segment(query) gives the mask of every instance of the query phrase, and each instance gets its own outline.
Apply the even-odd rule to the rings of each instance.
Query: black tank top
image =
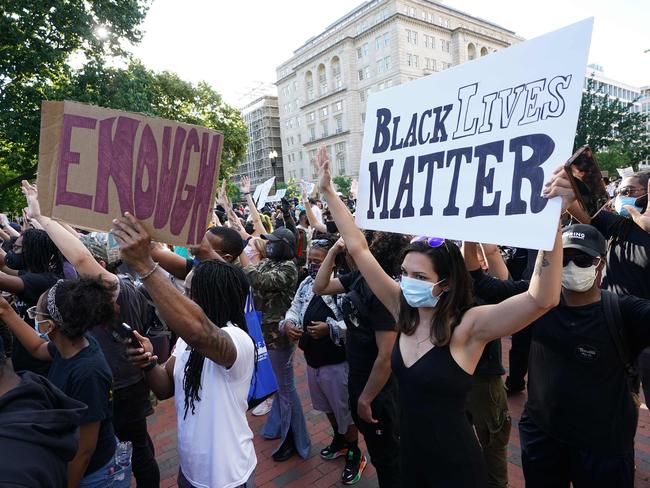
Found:
[[[484,487],[487,483],[484,461],[478,441],[465,413],[466,397],[472,385],[472,377],[461,368],[452,357],[449,346],[433,347],[408,368],[404,364],[398,337],[392,355],[392,369],[399,382],[401,417],[401,439],[402,485],[423,488],[433,487],[466,488]]]

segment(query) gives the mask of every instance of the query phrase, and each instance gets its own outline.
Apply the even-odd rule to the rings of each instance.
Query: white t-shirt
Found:
[[[229,326],[221,329],[229,334],[237,350],[237,358],[231,368],[227,369],[206,358],[204,362],[201,378],[200,401],[195,401],[195,414],[189,409],[185,419],[185,396],[183,386],[184,370],[191,351],[182,338],[178,339],[173,354],[176,358],[174,369],[175,401],[177,416],[177,430],[179,461],[183,474],[192,485],[198,488],[232,488],[244,484],[252,474],[257,462],[253,441],[253,434],[247,422],[246,413],[248,406],[247,398],[254,370],[254,343],[246,332],[234,326]]]
[[[314,214],[319,223],[323,224],[323,220],[322,213],[321,209],[316,205],[314,205],[311,207]]]

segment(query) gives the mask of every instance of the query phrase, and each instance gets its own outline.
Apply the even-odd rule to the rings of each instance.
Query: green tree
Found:
[[[604,150],[595,153],[596,160],[600,169],[604,171],[608,171],[609,177],[618,177],[617,168],[622,168],[634,165],[633,164],[629,154],[622,150],[621,146],[613,145]]]
[[[349,196],[352,183],[352,178],[344,175],[337,175],[332,180],[335,185],[336,185],[337,189],[341,194],[345,196]]]
[[[145,17],[149,4],[148,0],[35,0],[15,0],[2,2],[0,13],[0,194],[0,206],[8,195],[3,190],[8,181],[20,179],[23,174],[33,175],[37,159],[41,100],[50,98],[53,87],[69,74],[68,60],[72,54],[90,60],[109,55],[124,55],[122,44],[139,42],[142,34],[138,27]]]
[[[285,197],[289,199],[300,198],[301,194],[301,190],[298,183],[293,179],[289,179],[288,183],[282,182],[277,184],[277,188],[278,190],[282,189],[286,189]]]
[[[603,92],[602,86],[598,86],[594,80],[589,78],[585,92],[583,93],[580,114],[575,139],[574,150],[587,143],[594,151],[609,153],[605,158],[605,165],[615,157],[623,161],[629,161],[634,164],[650,156],[650,139],[645,127],[647,116],[640,113],[636,113],[631,110],[632,102],[623,102]]]
[[[132,61],[126,69],[112,68],[106,67],[100,60],[86,65],[81,71],[74,73],[60,88],[56,96],[60,99],[70,99],[105,107],[138,112],[202,126],[224,132],[224,144],[221,156],[220,178],[227,178],[233,174],[237,166],[245,156],[248,138],[245,124],[239,111],[225,103],[217,92],[206,83],[202,82],[195,85],[180,78],[177,74],[169,72],[156,73],[148,69],[138,61]]]

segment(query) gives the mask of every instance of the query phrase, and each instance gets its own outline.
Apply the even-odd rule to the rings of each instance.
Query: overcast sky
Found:
[[[224,96],[228,103],[239,105],[244,94],[260,83],[275,82],[277,66],[291,57],[293,52],[309,38],[320,33],[323,29],[361,3],[353,0],[328,0],[324,2],[309,0],[248,0],[226,1],[204,0],[154,0],[143,26],[145,34],[142,43],[134,48],[135,53],[150,69],[176,71],[182,78],[195,82],[205,80]],[[521,0],[450,0],[441,3],[500,25],[525,38],[532,38],[591,16],[596,17],[589,61],[603,66],[608,77],[637,86],[650,85],[650,52],[644,53],[650,46],[650,0],[547,0],[540,2]]]

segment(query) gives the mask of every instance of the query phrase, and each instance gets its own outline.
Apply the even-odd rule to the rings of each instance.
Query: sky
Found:
[[[154,0],[143,25],[144,36],[142,42],[133,48],[133,52],[150,68],[158,71],[169,70],[192,82],[206,81],[223,95],[225,102],[241,107],[247,92],[263,83],[276,82],[276,68],[290,57],[307,39],[320,33],[329,25],[359,5],[362,1],[348,0],[328,0],[324,2],[309,0],[182,0]],[[552,31],[591,16],[596,18],[588,62],[603,66],[605,76],[636,86],[650,86],[650,50],[650,21],[650,0],[547,0],[540,2],[525,0],[445,0],[443,4],[500,25],[527,39]]]

